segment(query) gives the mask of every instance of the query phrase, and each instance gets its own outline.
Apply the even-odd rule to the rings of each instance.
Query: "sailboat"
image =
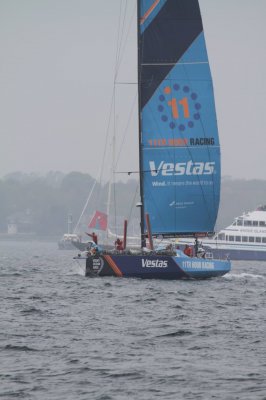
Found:
[[[79,254],[75,259],[84,266],[86,276],[107,276],[170,279],[200,279],[221,276],[229,272],[231,268],[230,260],[204,258],[198,251],[198,238],[207,236],[213,232],[218,210],[220,195],[220,149],[211,75],[206,48],[201,15],[198,0],[137,0],[138,38],[139,159],[140,191],[141,248],[138,253],[127,250],[124,242],[124,251],[95,254]],[[154,249],[152,237],[171,238],[186,237],[195,239],[196,244],[192,256],[187,256],[179,248],[163,249]],[[150,241],[147,249],[147,237]]]
[[[80,236],[74,232],[73,234],[72,227],[73,219],[72,214],[69,213],[68,216],[67,222],[68,228],[68,232],[64,234],[58,242],[58,248],[61,250],[73,250],[81,241]]]

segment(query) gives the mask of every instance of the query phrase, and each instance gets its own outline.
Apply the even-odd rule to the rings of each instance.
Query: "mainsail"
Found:
[[[213,231],[217,216],[220,194],[220,150],[216,117],[212,82],[198,0],[139,0],[139,96],[140,118],[140,164],[142,172],[141,187],[143,207],[143,213],[149,213],[153,233],[166,236],[191,235]]]

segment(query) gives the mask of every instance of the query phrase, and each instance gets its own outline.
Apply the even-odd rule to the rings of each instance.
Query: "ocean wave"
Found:
[[[38,352],[42,351],[35,348],[29,347],[25,345],[13,345],[9,344],[3,347],[4,350],[16,351],[27,352]]]
[[[183,336],[192,335],[192,332],[188,330],[186,330],[180,329],[180,330],[173,332],[167,333],[162,335],[156,336],[161,338],[164,337],[176,337]]]
[[[25,309],[20,311],[20,313],[24,315],[33,314],[37,314],[42,315],[44,312],[41,310],[34,307],[30,307],[32,308]]]

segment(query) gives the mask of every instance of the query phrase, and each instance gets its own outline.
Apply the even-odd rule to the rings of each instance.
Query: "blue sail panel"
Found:
[[[153,233],[165,235],[190,234],[213,231],[217,216],[220,194],[220,149],[212,83],[198,0],[166,0],[160,9],[141,34],[140,43],[140,69],[141,141],[141,151],[143,174],[143,192],[144,212],[149,213]],[[147,2],[142,0],[142,6]],[[156,36],[160,38],[156,43]]]

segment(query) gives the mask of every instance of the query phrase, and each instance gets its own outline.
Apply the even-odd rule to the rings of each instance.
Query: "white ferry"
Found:
[[[215,235],[212,239],[208,238],[202,240],[202,244],[206,251],[210,251],[215,258],[220,257],[227,257],[232,260],[266,260],[266,205],[260,206],[254,211],[246,213],[236,218],[233,223]]]
[[[58,243],[58,248],[61,250],[72,250],[76,248],[81,241],[80,237],[76,234],[72,234],[68,233],[66,235],[65,233]]]

